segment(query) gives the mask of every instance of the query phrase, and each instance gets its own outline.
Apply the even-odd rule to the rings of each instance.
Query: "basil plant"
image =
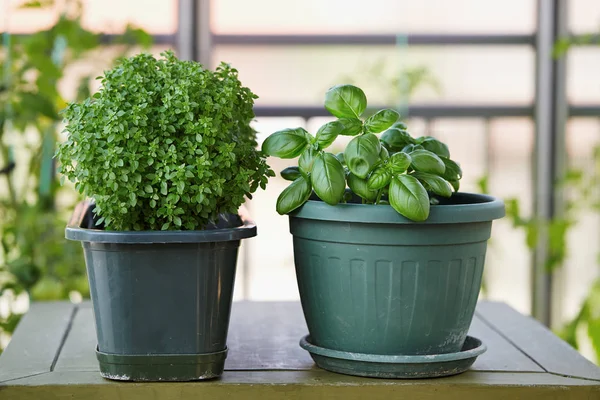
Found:
[[[437,196],[449,198],[458,188],[462,173],[460,166],[451,160],[447,145],[432,137],[426,136],[414,138],[408,133],[406,125],[399,120],[399,113],[391,109],[383,109],[365,119],[361,118],[367,107],[367,100],[363,91],[354,85],[337,85],[328,90],[325,97],[325,108],[337,119],[322,126],[314,136],[302,128],[286,129],[273,133],[263,142],[262,151],[268,155],[286,159],[299,157],[297,166],[287,168],[281,172],[283,178],[292,182],[278,197],[276,208],[279,214],[287,214],[304,204],[310,197],[313,191],[321,200],[331,205],[351,201],[358,196],[364,204],[389,204],[400,214],[413,221],[424,221],[428,218],[431,204],[437,204]],[[325,151],[339,135],[353,136],[343,152],[336,155]]]

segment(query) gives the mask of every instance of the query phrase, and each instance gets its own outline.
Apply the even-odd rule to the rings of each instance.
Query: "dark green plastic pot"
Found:
[[[251,222],[232,215],[235,226],[198,231],[130,232],[105,231],[95,226],[90,204],[80,204],[66,230],[67,239],[81,241],[83,245],[95,319],[98,343],[97,354],[102,375],[110,379],[149,381],[165,380],[172,381],[184,381],[214,378],[222,374],[227,351],[226,341],[228,329],[238,249],[241,239],[256,236],[256,226]]]
[[[313,345],[329,349],[353,353],[391,355],[435,355],[459,352],[463,347],[473,316],[480,288],[486,250],[493,220],[504,216],[504,204],[493,197],[475,194],[457,193],[443,204],[432,206],[427,222],[415,223],[401,216],[389,205],[340,204],[332,207],[321,201],[310,200],[290,216],[290,230],[293,235],[295,263],[301,301]]]

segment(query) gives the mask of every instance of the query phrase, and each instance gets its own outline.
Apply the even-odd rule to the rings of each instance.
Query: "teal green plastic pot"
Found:
[[[65,232],[68,239],[81,241],[83,245],[95,320],[98,343],[97,354],[102,375],[112,379],[147,381],[183,381],[213,378],[221,375],[227,351],[226,345],[238,249],[241,239],[256,235],[256,227],[251,221],[243,221],[237,216],[230,216],[229,221],[221,220],[216,228],[199,231],[125,232],[107,231],[95,226],[90,204],[78,206]]]
[[[389,205],[340,204],[333,206],[311,199],[290,216],[290,230],[293,235],[295,264],[302,306],[313,344],[324,348],[355,353],[393,355],[431,355],[459,352],[464,344],[473,316],[481,284],[487,244],[493,220],[504,216],[504,202],[486,195],[455,193],[452,198],[432,207],[427,222],[415,223],[401,216]]]

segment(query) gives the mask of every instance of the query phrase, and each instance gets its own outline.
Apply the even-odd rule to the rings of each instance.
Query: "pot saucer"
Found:
[[[467,371],[478,356],[485,352],[487,348],[480,340],[471,336],[467,336],[461,352],[429,355],[385,355],[348,352],[324,348],[311,343],[311,337],[307,335],[301,339],[300,346],[310,353],[317,366],[330,371],[350,375],[379,378],[395,378],[408,379],[441,377],[458,374]]]

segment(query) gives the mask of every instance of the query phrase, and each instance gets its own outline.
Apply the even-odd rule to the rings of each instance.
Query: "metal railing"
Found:
[[[534,45],[535,35],[464,35],[450,34],[446,35],[432,34],[368,34],[358,35],[354,34],[344,35],[329,34],[325,35],[241,35],[219,34],[212,36],[212,44],[217,45],[256,46],[289,46],[312,45],[365,45],[388,46],[397,45],[400,40],[403,44],[423,46],[458,45]]]

